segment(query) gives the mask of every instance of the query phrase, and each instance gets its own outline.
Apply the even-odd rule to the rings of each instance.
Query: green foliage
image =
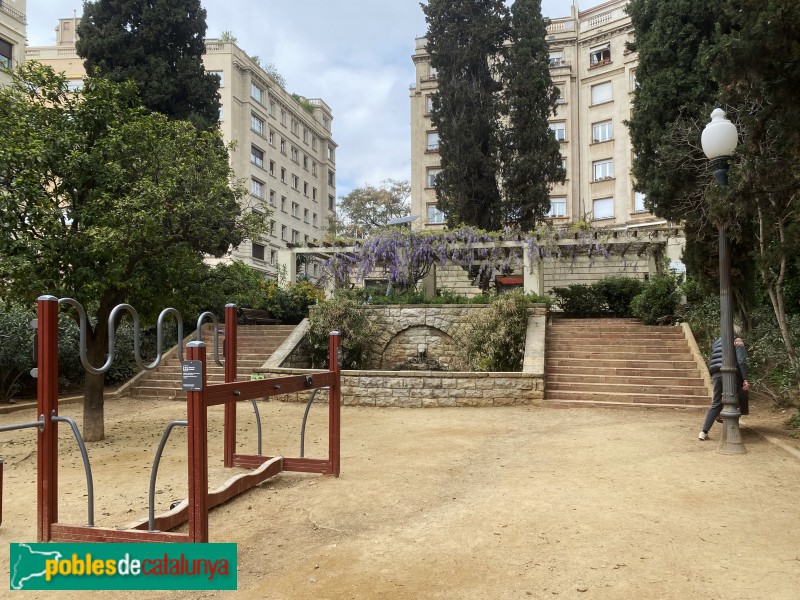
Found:
[[[391,219],[408,215],[410,208],[410,183],[405,181],[386,179],[377,187],[369,185],[354,189],[348,194],[339,198],[336,214],[329,217],[332,234],[360,239],[373,234],[385,227]]]
[[[155,0],[148,2],[133,0],[97,0],[85,2],[83,15],[77,30],[76,51],[85,61],[86,73],[100,75],[116,82],[134,80],[145,108],[176,119],[189,120],[200,129],[209,131],[216,130],[219,115],[220,103],[218,91],[219,80],[205,71],[202,60],[205,51],[206,13],[199,0]]]
[[[634,297],[643,291],[645,284],[640,279],[618,276],[610,276],[592,284],[575,284],[565,287],[556,287],[551,290],[559,306],[564,312],[566,316],[575,317],[597,317],[601,316],[618,317],[629,317],[633,316],[631,304]]]
[[[294,100],[308,113],[313,116],[315,112],[315,107],[309,100],[302,96],[293,92],[291,95]]]
[[[337,295],[319,305],[311,312],[308,338],[312,348],[312,363],[315,368],[323,368],[328,366],[329,332],[338,330],[342,336],[343,369],[358,369],[362,367],[369,348],[377,332],[355,300],[344,295]]]
[[[507,10],[502,0],[487,0],[460,2],[448,0],[431,0],[422,6],[428,24],[427,47],[433,67],[437,69],[438,92],[433,96],[432,122],[439,135],[439,152],[442,171],[437,177],[436,188],[439,209],[445,213],[450,228],[462,223],[490,230],[499,230],[503,226],[500,203],[501,196],[497,178],[499,168],[500,132],[499,92],[502,86],[497,71],[509,34]]]
[[[220,35],[218,39],[224,43],[237,43],[238,39],[231,31],[225,29]]]
[[[785,426],[790,429],[800,429],[800,408],[798,411],[788,419],[785,422]]]
[[[555,115],[559,91],[553,84],[550,73],[546,23],[541,14],[541,0],[516,0],[512,7],[511,27],[512,43],[501,69],[505,86],[505,111],[508,116],[509,127],[504,130],[505,143],[502,147],[506,154],[504,161],[506,188],[503,200],[505,224],[518,226],[524,230],[532,229],[550,211],[550,194],[553,184],[564,182],[566,174],[562,167],[561,148],[550,128],[548,118]]]
[[[527,329],[529,301],[522,293],[516,291],[495,297],[487,310],[470,316],[456,332],[454,338],[469,371],[520,371],[522,367]]]
[[[283,287],[275,281],[268,281],[266,287],[266,293],[260,297],[260,304],[256,307],[268,311],[285,324],[297,324],[309,315],[309,307],[325,300],[325,295],[323,291],[307,281],[302,281]]]
[[[705,358],[709,358],[711,343],[719,336],[720,326],[720,300],[718,295],[697,295],[693,292],[691,296],[687,293],[687,306],[681,307],[680,314],[681,319],[689,324],[699,348]]]
[[[631,308],[633,315],[641,319],[645,324],[652,325],[656,324],[658,318],[674,315],[680,301],[677,279],[670,275],[657,275],[649,280],[645,285],[643,291],[634,298],[631,304]]]
[[[633,298],[642,292],[645,286],[644,282],[640,279],[620,276],[609,276],[597,282],[593,285],[605,300],[606,305],[608,310],[613,317],[624,318],[633,316],[631,306]]]
[[[0,312],[0,401],[5,402],[13,395],[24,389],[30,389],[32,380],[25,375],[33,368],[32,352],[33,332],[29,324],[34,315],[31,311],[22,310],[18,308],[13,308],[7,312]]]
[[[277,66],[273,63],[268,63],[262,66],[260,65],[260,61],[258,56],[254,56],[250,58],[263,69],[271,79],[277,83],[281,88],[286,88],[286,81],[283,75],[278,71]]]

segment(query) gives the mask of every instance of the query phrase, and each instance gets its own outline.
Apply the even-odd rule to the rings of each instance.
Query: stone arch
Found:
[[[456,357],[456,345],[451,335],[438,328],[422,324],[408,325],[399,331],[385,344],[380,354],[380,369],[389,369],[417,356],[420,347],[425,346],[428,358],[437,360],[444,366],[451,365]]]

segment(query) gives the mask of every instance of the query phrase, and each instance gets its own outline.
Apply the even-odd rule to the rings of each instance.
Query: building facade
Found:
[[[259,240],[247,240],[223,260],[241,260],[272,278],[280,277],[278,252],[295,244],[316,243],[326,235],[329,216],[336,212],[336,144],[332,136],[333,115],[330,107],[322,99],[308,99],[290,94],[277,83],[235,43],[206,39],[206,53],[203,58],[205,70],[219,76],[221,107],[219,125],[225,141],[236,143],[229,160],[236,177],[245,183],[250,194],[243,200],[246,211],[271,212],[269,232]],[[85,74],[82,60],[75,51],[74,31],[80,19],[61,19],[56,30],[57,46],[27,48],[27,59],[40,61],[65,74],[72,86],[79,86]],[[313,280],[322,274],[320,265],[312,258],[298,266],[297,273]]]
[[[11,80],[11,76],[4,70],[13,68],[25,62],[26,28],[26,0],[0,0],[0,85],[7,85]]]
[[[550,48],[551,78],[561,93],[556,112],[550,119],[550,127],[561,144],[562,159],[566,170],[566,182],[552,188],[549,221],[556,225],[580,221],[592,221],[596,226],[638,224],[655,221],[644,205],[644,197],[634,191],[630,170],[633,156],[628,131],[623,122],[630,117],[637,61],[636,54],[626,49],[626,43],[633,40],[632,22],[625,12],[626,0],[613,0],[580,13],[574,5],[570,16],[551,20],[547,37]],[[416,83],[410,88],[411,110],[411,159],[412,213],[419,216],[415,223],[417,227],[440,228],[445,218],[436,208],[434,177],[439,171],[438,136],[430,119],[432,96],[437,90],[436,74],[430,64],[426,38],[417,38],[413,59],[416,69]]]

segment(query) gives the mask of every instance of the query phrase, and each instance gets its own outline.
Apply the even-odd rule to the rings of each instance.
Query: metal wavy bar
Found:
[[[197,321],[196,339],[198,342],[202,342],[202,325],[204,320],[210,318],[214,326],[214,359],[217,364],[224,367],[224,361],[221,361],[219,355],[219,322],[217,316],[208,310],[200,315]]]
[[[88,504],[88,521],[87,526],[94,527],[94,502],[93,479],[92,472],[86,447],[83,439],[74,420],[68,417],[57,416],[54,409],[51,413],[51,422],[58,422],[69,423],[79,447],[82,456],[87,484]]]
[[[140,343],[140,328],[138,312],[130,304],[119,304],[113,308],[108,318],[108,356],[104,364],[98,368],[94,367],[89,361],[87,354],[87,346],[86,341],[88,322],[85,310],[79,302],[71,298],[60,298],[57,303],[71,305],[78,312],[80,329],[79,340],[80,359],[84,367],[88,372],[96,375],[105,373],[113,363],[115,344],[115,331],[114,324],[120,312],[127,310],[131,315],[133,322],[134,359],[140,369],[152,370],[158,367],[163,357],[163,322],[165,317],[171,314],[175,317],[178,328],[179,360],[183,364],[183,323],[179,312],[173,308],[166,308],[160,313],[157,323],[157,355],[154,361],[149,365],[145,364],[141,356]]]

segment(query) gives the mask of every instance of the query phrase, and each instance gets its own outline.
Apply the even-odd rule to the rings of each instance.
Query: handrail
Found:
[[[219,322],[217,316],[213,313],[209,311],[205,311],[199,316],[197,322],[197,329],[196,338],[198,342],[202,342],[202,324],[205,319],[210,318],[214,326],[214,359],[217,364],[224,367],[224,361],[221,361],[219,355]]]
[[[133,321],[134,358],[139,368],[145,370],[152,370],[158,367],[163,357],[163,320],[169,314],[174,315],[178,328],[179,361],[183,364],[183,325],[180,313],[175,308],[166,308],[160,312],[157,322],[157,355],[153,363],[148,365],[142,360],[140,346],[140,329],[138,312],[129,304],[119,304],[113,308],[108,318],[108,356],[104,364],[97,369],[89,362],[86,343],[88,324],[86,313],[82,305],[73,298],[60,298],[57,303],[70,305],[77,310],[79,317],[79,346],[80,360],[87,372],[97,375],[105,373],[113,363],[115,352],[115,329],[114,325],[120,312],[126,310],[131,314]]]
[[[156,478],[161,457],[168,438],[172,430],[176,426],[188,426],[188,421],[184,420],[176,420],[169,423],[165,429],[159,444],[156,454],[151,472],[148,501],[148,509],[149,531],[155,531],[155,515],[154,502]]]
[[[3,426],[0,426],[0,433],[4,432],[17,430],[29,428],[38,427],[40,431],[44,431],[45,425],[45,420],[43,415],[40,415],[39,420],[32,422],[23,423]]]
[[[250,399],[255,413],[257,428],[257,455],[260,456],[262,455],[262,427],[259,410],[258,408],[256,399]]]
[[[51,421],[68,423],[70,425],[81,452],[87,481],[88,507],[88,521],[87,526],[94,527],[94,504],[93,479],[87,451],[84,441],[80,433],[74,420],[68,417],[57,416],[54,409],[51,414]]]
[[[323,387],[317,388],[312,391],[306,405],[302,421],[301,429],[300,446],[300,458],[304,458],[304,445],[305,431],[307,419],[311,406],[316,395],[319,390],[330,390],[330,386],[325,386]]]

